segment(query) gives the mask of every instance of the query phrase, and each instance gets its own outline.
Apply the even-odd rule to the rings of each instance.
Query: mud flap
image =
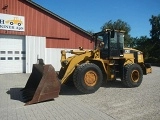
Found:
[[[57,77],[57,75],[53,66],[51,65],[34,64],[32,70],[32,72],[25,86],[22,90],[22,94],[24,99],[25,99],[26,104],[24,105],[29,105],[44,101],[51,100],[59,96],[60,88],[61,84]]]

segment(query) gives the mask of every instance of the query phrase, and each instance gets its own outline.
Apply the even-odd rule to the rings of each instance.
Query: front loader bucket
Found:
[[[53,66],[51,65],[34,64],[32,70],[32,72],[25,86],[22,90],[22,94],[24,99],[25,99],[26,103],[25,105],[28,105],[44,101],[51,100],[59,96],[60,88],[61,85],[59,79],[58,81],[57,75],[55,71]]]

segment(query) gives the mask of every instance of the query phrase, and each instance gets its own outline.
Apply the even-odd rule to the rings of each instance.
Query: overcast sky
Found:
[[[149,20],[150,19],[152,15],[156,15],[160,14],[160,0],[31,0],[42,6],[56,14],[69,21],[85,30],[90,30],[94,32],[98,32],[105,22],[107,22],[110,20],[116,21],[117,19],[121,19],[121,20],[126,22],[130,25],[131,29],[130,35],[133,37],[147,36],[150,37],[149,33],[151,29],[151,26]]]

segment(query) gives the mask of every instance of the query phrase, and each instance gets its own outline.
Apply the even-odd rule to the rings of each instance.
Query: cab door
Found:
[[[115,33],[111,33],[110,39],[109,42],[109,46],[108,44],[109,48],[109,56],[110,58],[115,57],[119,57],[123,56],[124,41],[123,34],[124,33],[113,32]]]

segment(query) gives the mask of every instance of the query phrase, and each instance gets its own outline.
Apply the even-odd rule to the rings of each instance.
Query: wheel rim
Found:
[[[97,72],[91,71],[89,71],[85,74],[84,81],[87,86],[94,86],[97,82],[98,77],[96,73]]]
[[[139,80],[139,71],[138,70],[134,70],[133,72],[132,70],[131,78],[133,82],[138,82]]]

